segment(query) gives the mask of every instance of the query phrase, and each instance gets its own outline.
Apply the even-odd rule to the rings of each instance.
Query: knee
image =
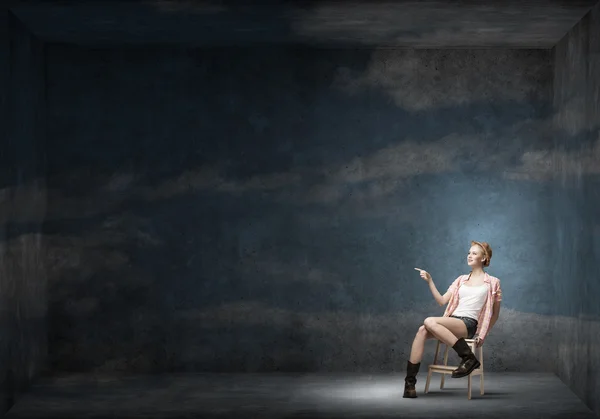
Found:
[[[425,339],[427,336],[428,332],[425,326],[423,324],[418,330],[416,334],[417,337],[420,338]]]
[[[423,326],[427,329],[435,325],[436,322],[434,318],[430,317],[429,317],[425,319],[423,324],[425,325]]]

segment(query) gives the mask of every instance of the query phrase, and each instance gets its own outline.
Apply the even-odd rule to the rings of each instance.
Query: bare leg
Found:
[[[416,364],[420,363],[423,357],[425,340],[434,338],[434,335],[429,332],[428,331],[425,326],[421,326],[418,330],[412,344],[411,352],[409,360],[411,363]]]
[[[448,317],[430,317],[425,319],[424,325],[428,332],[434,335],[438,339],[447,345],[453,347],[460,337],[466,338],[468,334],[466,327],[463,321],[459,319]]]

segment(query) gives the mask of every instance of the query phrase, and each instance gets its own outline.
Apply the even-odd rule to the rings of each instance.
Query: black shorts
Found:
[[[456,318],[461,320],[465,323],[467,330],[468,334],[467,338],[472,339],[476,332],[477,331],[478,321],[469,317],[451,316],[450,317]]]

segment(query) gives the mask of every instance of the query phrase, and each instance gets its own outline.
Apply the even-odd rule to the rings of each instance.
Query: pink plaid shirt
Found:
[[[483,342],[488,332],[493,311],[494,303],[502,301],[502,291],[500,285],[500,280],[486,273],[485,272],[484,281],[488,286],[488,295],[485,303],[480,312],[478,319],[478,325],[476,333],[483,344]],[[459,302],[459,288],[469,277],[469,275],[461,275],[452,283],[448,289],[452,293],[444,314],[443,317],[447,317],[451,316],[458,306]]]

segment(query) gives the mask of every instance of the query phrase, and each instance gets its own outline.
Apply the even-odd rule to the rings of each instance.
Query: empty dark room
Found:
[[[600,188],[600,2],[596,0],[432,0],[364,1],[10,0],[0,5],[0,416],[8,419],[139,418],[565,418],[600,419]]]

